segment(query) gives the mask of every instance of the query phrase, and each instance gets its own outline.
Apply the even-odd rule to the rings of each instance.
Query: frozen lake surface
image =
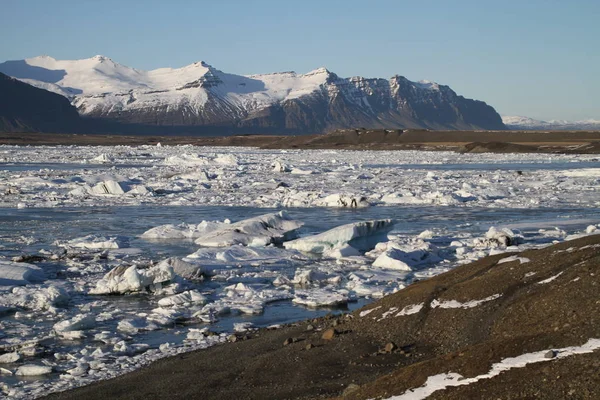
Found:
[[[274,151],[243,148],[143,147],[0,147],[0,392],[15,398],[35,397],[124,373],[158,358],[224,342],[232,332],[297,321],[330,313],[351,310],[420,280],[493,253],[520,251],[596,232],[600,217],[600,166],[594,156],[511,154],[460,154],[440,152]],[[31,364],[38,366],[35,377],[19,375],[20,367]],[[376,226],[356,223],[379,220]],[[341,230],[329,230],[348,224],[355,224]]]

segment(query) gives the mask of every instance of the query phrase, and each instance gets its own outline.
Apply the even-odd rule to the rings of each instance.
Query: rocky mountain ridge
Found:
[[[505,128],[500,117],[492,107],[481,101],[467,99],[455,93],[450,87],[426,81],[414,82],[398,74],[389,79],[355,77],[342,78],[325,68],[320,68],[305,74],[290,72],[244,76],[225,73],[204,62],[199,62],[180,68],[163,68],[150,71],[144,71],[121,65],[102,55],[82,60],[63,61],[43,56],[23,60],[0,63],[0,71],[37,87],[60,94],[68,98],[82,116],[147,126],[174,127],[209,127],[224,128],[247,132],[318,133],[340,128],[395,128],[497,130]]]
[[[70,132],[78,128],[81,123],[80,118],[76,110],[67,99],[54,93],[34,87],[0,73],[0,132]]]

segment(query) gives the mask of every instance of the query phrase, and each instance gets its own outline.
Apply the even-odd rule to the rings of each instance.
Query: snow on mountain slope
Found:
[[[89,116],[145,125],[180,126],[220,126],[254,130],[271,129],[313,133],[335,128],[364,126],[377,128],[480,129],[505,129],[500,118],[493,108],[482,102],[463,98],[449,88],[430,81],[413,82],[401,76],[395,76],[388,80],[376,78],[370,79],[360,77],[342,78],[322,67],[305,74],[288,72],[245,76],[225,73],[201,61],[181,68],[164,68],[148,71],[139,70],[122,65],[104,56],[96,56],[81,60],[57,60],[46,55],[23,60],[0,62],[0,71],[30,84],[68,97],[80,114]]]
[[[534,130],[600,130],[600,121],[591,119],[578,121],[556,120],[544,121],[522,116],[502,116],[502,119],[505,125],[511,129]]]

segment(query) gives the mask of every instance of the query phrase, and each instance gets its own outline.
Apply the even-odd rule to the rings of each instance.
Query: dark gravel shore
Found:
[[[178,145],[189,144],[201,146],[247,146],[276,149],[296,148],[301,149],[404,150],[447,150],[463,152],[496,152],[503,153],[526,152],[561,153],[580,153],[595,154],[600,153],[600,132],[574,132],[472,131],[368,130],[340,130],[324,135],[280,136],[266,135],[224,136],[219,137],[197,136],[142,136],[70,134],[26,133],[21,134],[7,133],[0,133],[0,145],[133,145]]]
[[[531,261],[497,262],[511,254],[491,256],[430,279],[421,281],[350,314],[302,322],[275,330],[262,330],[227,344],[158,361],[137,371],[75,390],[48,396],[52,399],[154,399],[191,398],[214,399],[286,399],[339,398],[355,399],[386,398],[424,385],[428,377],[452,371],[468,378],[486,374],[493,364],[505,358],[538,351],[548,352],[547,361],[509,370],[497,376],[467,385],[435,391],[429,399],[600,399],[600,351],[561,358],[549,350],[582,345],[591,338],[600,338],[600,235],[595,235],[517,254]],[[461,303],[488,298],[495,297],[470,308],[432,307],[434,299],[440,302],[454,300]],[[395,316],[399,311],[416,304],[423,304],[422,310],[409,315]],[[374,310],[366,315],[360,312]]]

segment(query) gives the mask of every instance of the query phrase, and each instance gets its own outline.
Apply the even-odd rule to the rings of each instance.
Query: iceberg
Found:
[[[350,300],[347,291],[343,290],[336,292],[327,288],[322,289],[304,290],[296,290],[295,296],[291,302],[313,308],[320,307],[333,307],[347,304]]]
[[[304,224],[299,221],[291,219],[285,211],[281,211],[277,213],[268,214],[240,221],[235,223],[222,226],[213,231],[199,237],[195,243],[205,247],[227,247],[239,244],[247,246],[265,246],[272,243],[280,243],[286,240],[296,237],[296,230]]]
[[[138,269],[136,265],[130,266],[122,265],[116,267],[106,274],[96,285],[96,287],[90,290],[89,294],[121,294],[133,292],[138,292],[146,290],[153,290],[158,288],[163,284],[171,282],[176,276],[171,266],[167,264],[161,264],[145,269]]]
[[[393,221],[389,219],[364,221],[343,225],[317,235],[309,236],[286,242],[282,245],[287,249],[293,249],[305,252],[314,253],[322,253],[337,246],[341,246],[347,244],[358,250],[364,251],[373,248],[376,243],[387,240],[387,233],[393,228]]]
[[[192,224],[182,223],[177,225],[171,224],[163,225],[152,228],[144,232],[140,237],[144,239],[159,239],[163,240],[182,239],[195,239],[219,228],[224,223],[207,221],[203,221],[198,224]]]

